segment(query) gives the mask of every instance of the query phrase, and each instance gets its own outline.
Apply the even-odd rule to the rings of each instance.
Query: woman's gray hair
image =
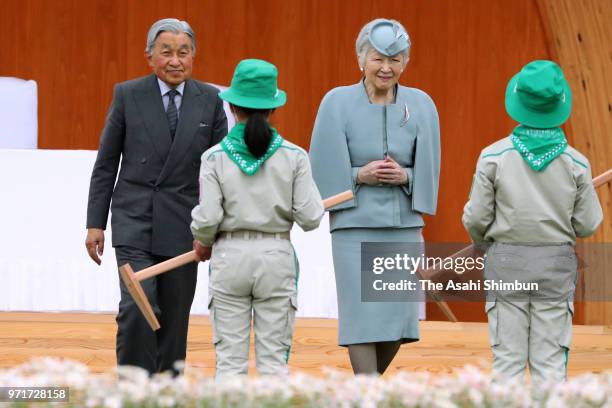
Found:
[[[157,38],[162,32],[171,32],[177,34],[185,33],[186,35],[190,37],[192,45],[192,50],[195,56],[196,46],[195,34],[188,23],[174,18],[166,18],[157,21],[151,26],[148,32],[146,50],[147,55],[151,55]]]
[[[401,23],[396,20],[390,19],[377,18],[365,24],[358,34],[356,41],[356,50],[359,66],[363,68],[365,64],[365,60],[368,53],[373,49],[375,49],[370,42],[369,35],[372,27],[376,24],[382,21],[389,21],[398,25],[406,34],[408,45],[406,49],[399,53],[404,57],[403,66],[407,64],[411,46],[410,38],[407,31]]]

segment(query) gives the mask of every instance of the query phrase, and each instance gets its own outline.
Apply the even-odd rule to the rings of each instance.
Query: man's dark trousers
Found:
[[[197,263],[191,263],[140,282],[148,298],[161,326],[159,330],[153,331],[138,308],[121,279],[121,298],[116,319],[118,326],[116,342],[117,360],[118,365],[130,365],[142,367],[152,373],[170,370],[175,374],[179,374],[174,365],[175,361],[185,361],[188,326],[190,310],[194,296],[197,277]],[[164,261],[170,258],[156,255],[133,247],[121,246],[115,248],[118,267],[127,263],[136,271]]]

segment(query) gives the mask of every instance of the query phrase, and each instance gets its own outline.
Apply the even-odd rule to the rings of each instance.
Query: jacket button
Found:
[[[157,192],[159,191],[159,187],[157,185],[155,188],[154,186],[154,191]]]
[[[147,158],[143,158],[140,160],[141,164],[145,164],[147,162]]]

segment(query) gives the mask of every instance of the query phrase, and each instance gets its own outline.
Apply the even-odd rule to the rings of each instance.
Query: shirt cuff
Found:
[[[410,167],[407,167],[403,168],[406,173],[407,179],[406,183],[400,186],[405,193],[405,194],[409,196],[412,194],[413,178],[413,169]]]
[[[360,186],[360,184],[358,184],[357,178],[360,167],[352,167],[352,183],[353,193],[355,194],[359,188]]]

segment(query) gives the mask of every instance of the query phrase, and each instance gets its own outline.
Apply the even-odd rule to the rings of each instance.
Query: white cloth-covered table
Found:
[[[0,77],[0,148],[25,149],[36,149],[38,142],[37,93],[37,85],[35,81],[9,77]]]
[[[101,267],[89,259],[84,247],[86,211],[90,175],[96,155],[95,151],[23,150],[0,150],[0,183],[2,190],[0,197],[0,311],[78,311],[107,312],[116,311],[119,298],[118,274],[111,239],[110,223],[106,235],[106,246]],[[305,233],[297,227],[292,231],[292,240],[300,260],[299,299],[298,317],[337,317],[336,295],[331,253],[331,243],[327,216],[318,230]],[[199,265],[198,284],[192,310],[196,314],[207,314],[208,262]]]

